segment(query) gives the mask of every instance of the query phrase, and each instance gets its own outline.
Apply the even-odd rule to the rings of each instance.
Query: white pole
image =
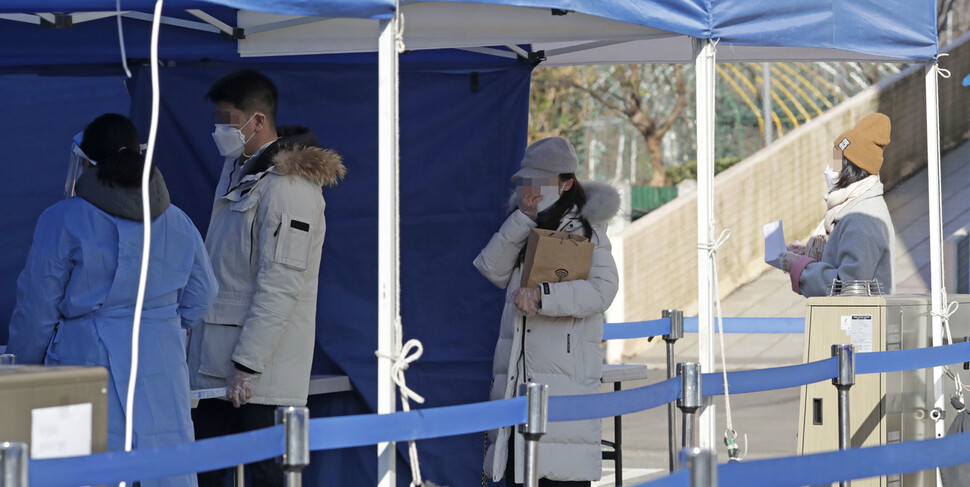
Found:
[[[379,98],[378,141],[379,182],[378,189],[378,351],[384,356],[393,356],[396,340],[394,323],[399,318],[398,269],[399,258],[398,239],[398,121],[397,117],[398,95],[397,83],[398,69],[398,57],[396,45],[397,20],[393,18],[380,21],[378,81]],[[391,379],[391,361],[385,358],[379,358],[377,375],[378,385],[377,413],[382,414],[394,413],[396,407],[395,385]],[[396,466],[395,443],[378,443],[378,487],[396,487]]]
[[[943,285],[942,274],[942,230],[941,187],[940,167],[941,161],[939,135],[938,68],[937,63],[926,65],[925,83],[927,134],[929,223],[931,272],[932,334],[932,346],[939,346],[943,345],[942,322],[941,315],[943,311],[942,292]],[[933,367],[935,408],[945,412],[943,392],[943,367]],[[944,424],[942,420],[935,423],[936,438],[944,437]]]
[[[621,122],[619,125],[619,139],[617,145],[617,153],[614,180],[618,183],[622,181],[623,169],[623,158],[626,142],[626,128]]]
[[[762,102],[764,125],[764,140],[765,146],[770,145],[774,138],[772,98],[771,94],[772,90],[771,84],[772,78],[771,79],[770,63],[764,62],[762,65],[762,77],[763,81],[762,92]]]
[[[698,316],[699,324],[698,355],[702,371],[715,372],[714,362],[713,275],[708,248],[713,244],[714,228],[714,158],[715,52],[714,43],[708,40],[695,40],[696,94],[697,98],[696,117],[697,136],[698,226]],[[698,434],[700,448],[714,450],[715,413],[714,403],[700,410]]]
[[[635,131],[632,135],[631,142],[630,169],[630,176],[629,180],[631,185],[636,185],[637,167],[638,147],[637,140],[639,137],[639,133]]]

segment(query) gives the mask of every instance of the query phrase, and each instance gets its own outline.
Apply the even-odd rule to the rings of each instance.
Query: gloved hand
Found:
[[[785,273],[789,273],[793,265],[797,259],[801,256],[793,252],[786,251],[779,254],[780,262],[781,260],[782,269]]]
[[[511,299],[520,311],[527,316],[531,316],[537,313],[540,298],[541,296],[541,292],[539,287],[532,288],[520,288],[513,292]]]
[[[522,193],[519,200],[519,209],[527,216],[534,221],[536,220],[538,202],[542,199],[542,195],[537,194],[533,195]]]
[[[227,380],[227,391],[226,396],[232,403],[234,407],[239,407],[247,402],[253,396],[255,384],[260,374],[251,374],[237,369],[236,368]]]
[[[798,255],[806,255],[806,245],[799,241],[794,241],[787,246],[787,251],[794,253]]]
[[[817,261],[821,261],[822,256],[826,242],[826,237],[821,235],[817,235],[810,238],[806,246],[806,250],[805,255]]]

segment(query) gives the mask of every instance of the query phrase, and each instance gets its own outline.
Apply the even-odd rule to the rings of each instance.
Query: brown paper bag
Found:
[[[596,246],[585,237],[568,233],[549,230],[532,229],[528,239],[523,267],[521,282],[521,287],[534,287],[543,282],[562,282],[576,280],[587,279],[591,268],[593,251]]]

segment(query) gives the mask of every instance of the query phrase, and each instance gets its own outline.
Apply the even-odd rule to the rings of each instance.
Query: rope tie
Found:
[[[122,24],[121,0],[116,0],[116,16],[121,58],[123,68],[128,79],[133,78],[127,62],[126,50],[125,45]]]
[[[944,336],[948,345],[952,345],[953,341],[952,334],[949,323],[949,318],[956,312],[959,307],[959,302],[948,302],[945,286],[941,289],[942,305],[943,312],[931,311],[931,316],[936,316],[940,317],[943,324]],[[970,391],[970,389],[962,384],[959,374],[955,373],[947,366],[942,366],[947,375],[954,383],[955,389],[954,398],[958,399],[961,404],[965,404],[964,401],[963,391],[966,390]]]
[[[938,64],[942,57],[949,56],[949,53],[941,53],[936,56],[936,62],[935,67],[940,77],[947,79],[951,78],[951,73],[948,69],[940,68]]]
[[[396,9],[397,23],[395,37],[395,44],[397,53],[401,54],[407,51],[404,40],[405,20],[403,12],[400,8],[399,2]]]
[[[406,381],[404,373],[408,368],[411,363],[419,359],[423,353],[423,345],[418,339],[410,339],[402,345],[398,345],[398,351],[390,356],[379,352],[374,352],[377,356],[391,361],[391,380],[399,387],[403,402],[403,407],[405,411],[409,411],[408,400],[412,400],[420,404],[424,404],[424,398],[406,385]]]
[[[395,322],[396,345],[394,353],[387,355],[375,350],[375,356],[391,361],[391,379],[397,386],[400,392],[403,411],[410,412],[409,399],[423,405],[425,399],[407,386],[404,372],[408,369],[410,364],[419,359],[423,353],[423,345],[418,339],[410,339],[402,344],[403,329],[400,317],[396,317]],[[409,440],[409,455],[412,478],[411,487],[418,487],[425,485],[422,479],[416,445],[414,440]]]
[[[725,244],[731,235],[730,229],[724,229],[714,242],[705,244],[699,244],[698,249],[707,251],[709,260],[712,268],[713,292],[715,299],[715,309],[717,320],[719,341],[721,352],[721,362],[725,404],[726,428],[724,432],[724,443],[728,450],[729,461],[739,461],[744,458],[740,454],[739,447],[736,441],[738,433],[733,426],[733,420],[730,402],[730,397],[726,361],[726,351],[724,341],[723,318],[720,296],[716,255],[719,248]],[[745,455],[747,450],[747,435],[745,435]],[[713,221],[710,225],[713,229]]]

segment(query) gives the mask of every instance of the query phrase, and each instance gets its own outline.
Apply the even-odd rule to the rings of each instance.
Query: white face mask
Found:
[[[560,198],[560,190],[559,186],[541,186],[540,193],[542,197],[537,204],[537,212],[541,212],[552,206]]]
[[[214,141],[221,155],[225,157],[236,159],[242,154],[246,143],[255,135],[255,131],[247,140],[240,130],[250,123],[255,116],[255,112],[252,117],[241,127],[237,128],[230,124],[215,124],[215,129],[212,135]]]
[[[824,174],[825,181],[829,192],[833,191],[835,188],[839,178],[839,172],[835,171],[830,167],[826,167]]]

